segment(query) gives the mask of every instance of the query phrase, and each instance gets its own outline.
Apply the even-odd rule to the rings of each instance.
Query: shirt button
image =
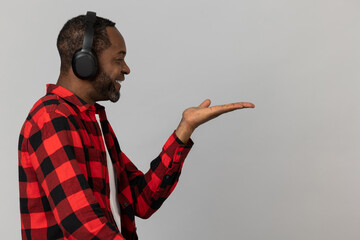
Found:
[[[127,207],[128,205],[128,203],[124,203],[124,207]]]
[[[176,153],[178,154],[176,155],[181,155],[183,153],[180,151]]]
[[[168,180],[170,176],[168,174],[167,176],[166,174],[165,179]]]

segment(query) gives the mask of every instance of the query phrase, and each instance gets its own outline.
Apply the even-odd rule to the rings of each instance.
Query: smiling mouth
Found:
[[[117,91],[119,91],[121,87],[121,83],[125,80],[115,80],[115,84],[114,85],[117,89]]]
[[[115,80],[115,82],[120,83],[121,83],[125,80]]]

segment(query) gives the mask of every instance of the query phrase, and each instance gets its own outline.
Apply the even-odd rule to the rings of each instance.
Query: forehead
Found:
[[[124,39],[120,32],[114,27],[107,27],[106,29],[109,39],[111,43],[111,45],[108,49],[104,50],[108,52],[108,53],[113,55],[114,54],[126,53],[126,47]]]

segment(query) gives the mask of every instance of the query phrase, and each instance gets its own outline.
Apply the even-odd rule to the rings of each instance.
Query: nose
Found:
[[[126,75],[130,74],[130,69],[128,65],[127,66],[126,62],[124,62],[124,65],[122,69],[122,73],[126,74]]]

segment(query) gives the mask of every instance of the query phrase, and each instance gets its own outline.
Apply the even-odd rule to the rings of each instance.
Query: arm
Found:
[[[125,165],[125,170],[128,177],[135,208],[135,214],[139,217],[146,219],[150,217],[153,213],[157,211],[163,203],[172,192],[176,186],[179,178],[184,161],[193,144],[190,138],[186,145],[181,142],[174,132],[165,143],[159,156],[151,162],[149,171],[144,174],[136,168],[136,167],[127,157],[124,153],[121,153],[121,157]]]
[[[125,240],[119,232],[105,217],[81,169],[83,163],[80,159],[76,159],[76,152],[83,151],[80,137],[74,126],[63,115],[51,112],[44,114],[37,123],[32,126],[28,146],[31,163],[36,173],[37,178],[46,195],[53,213],[66,238],[71,239],[110,239]]]
[[[177,184],[185,158],[193,144],[190,136],[198,126],[224,113],[243,108],[255,108],[254,104],[245,102],[214,106],[210,108],[210,100],[206,100],[197,107],[188,108],[183,113],[182,119],[176,130],[163,147],[163,150],[157,158],[151,162],[151,168],[145,175],[135,167],[127,157],[123,154],[123,158],[126,165],[126,169],[132,190],[135,201],[136,212],[139,217],[146,218],[150,217],[162,204],[174,189]]]

